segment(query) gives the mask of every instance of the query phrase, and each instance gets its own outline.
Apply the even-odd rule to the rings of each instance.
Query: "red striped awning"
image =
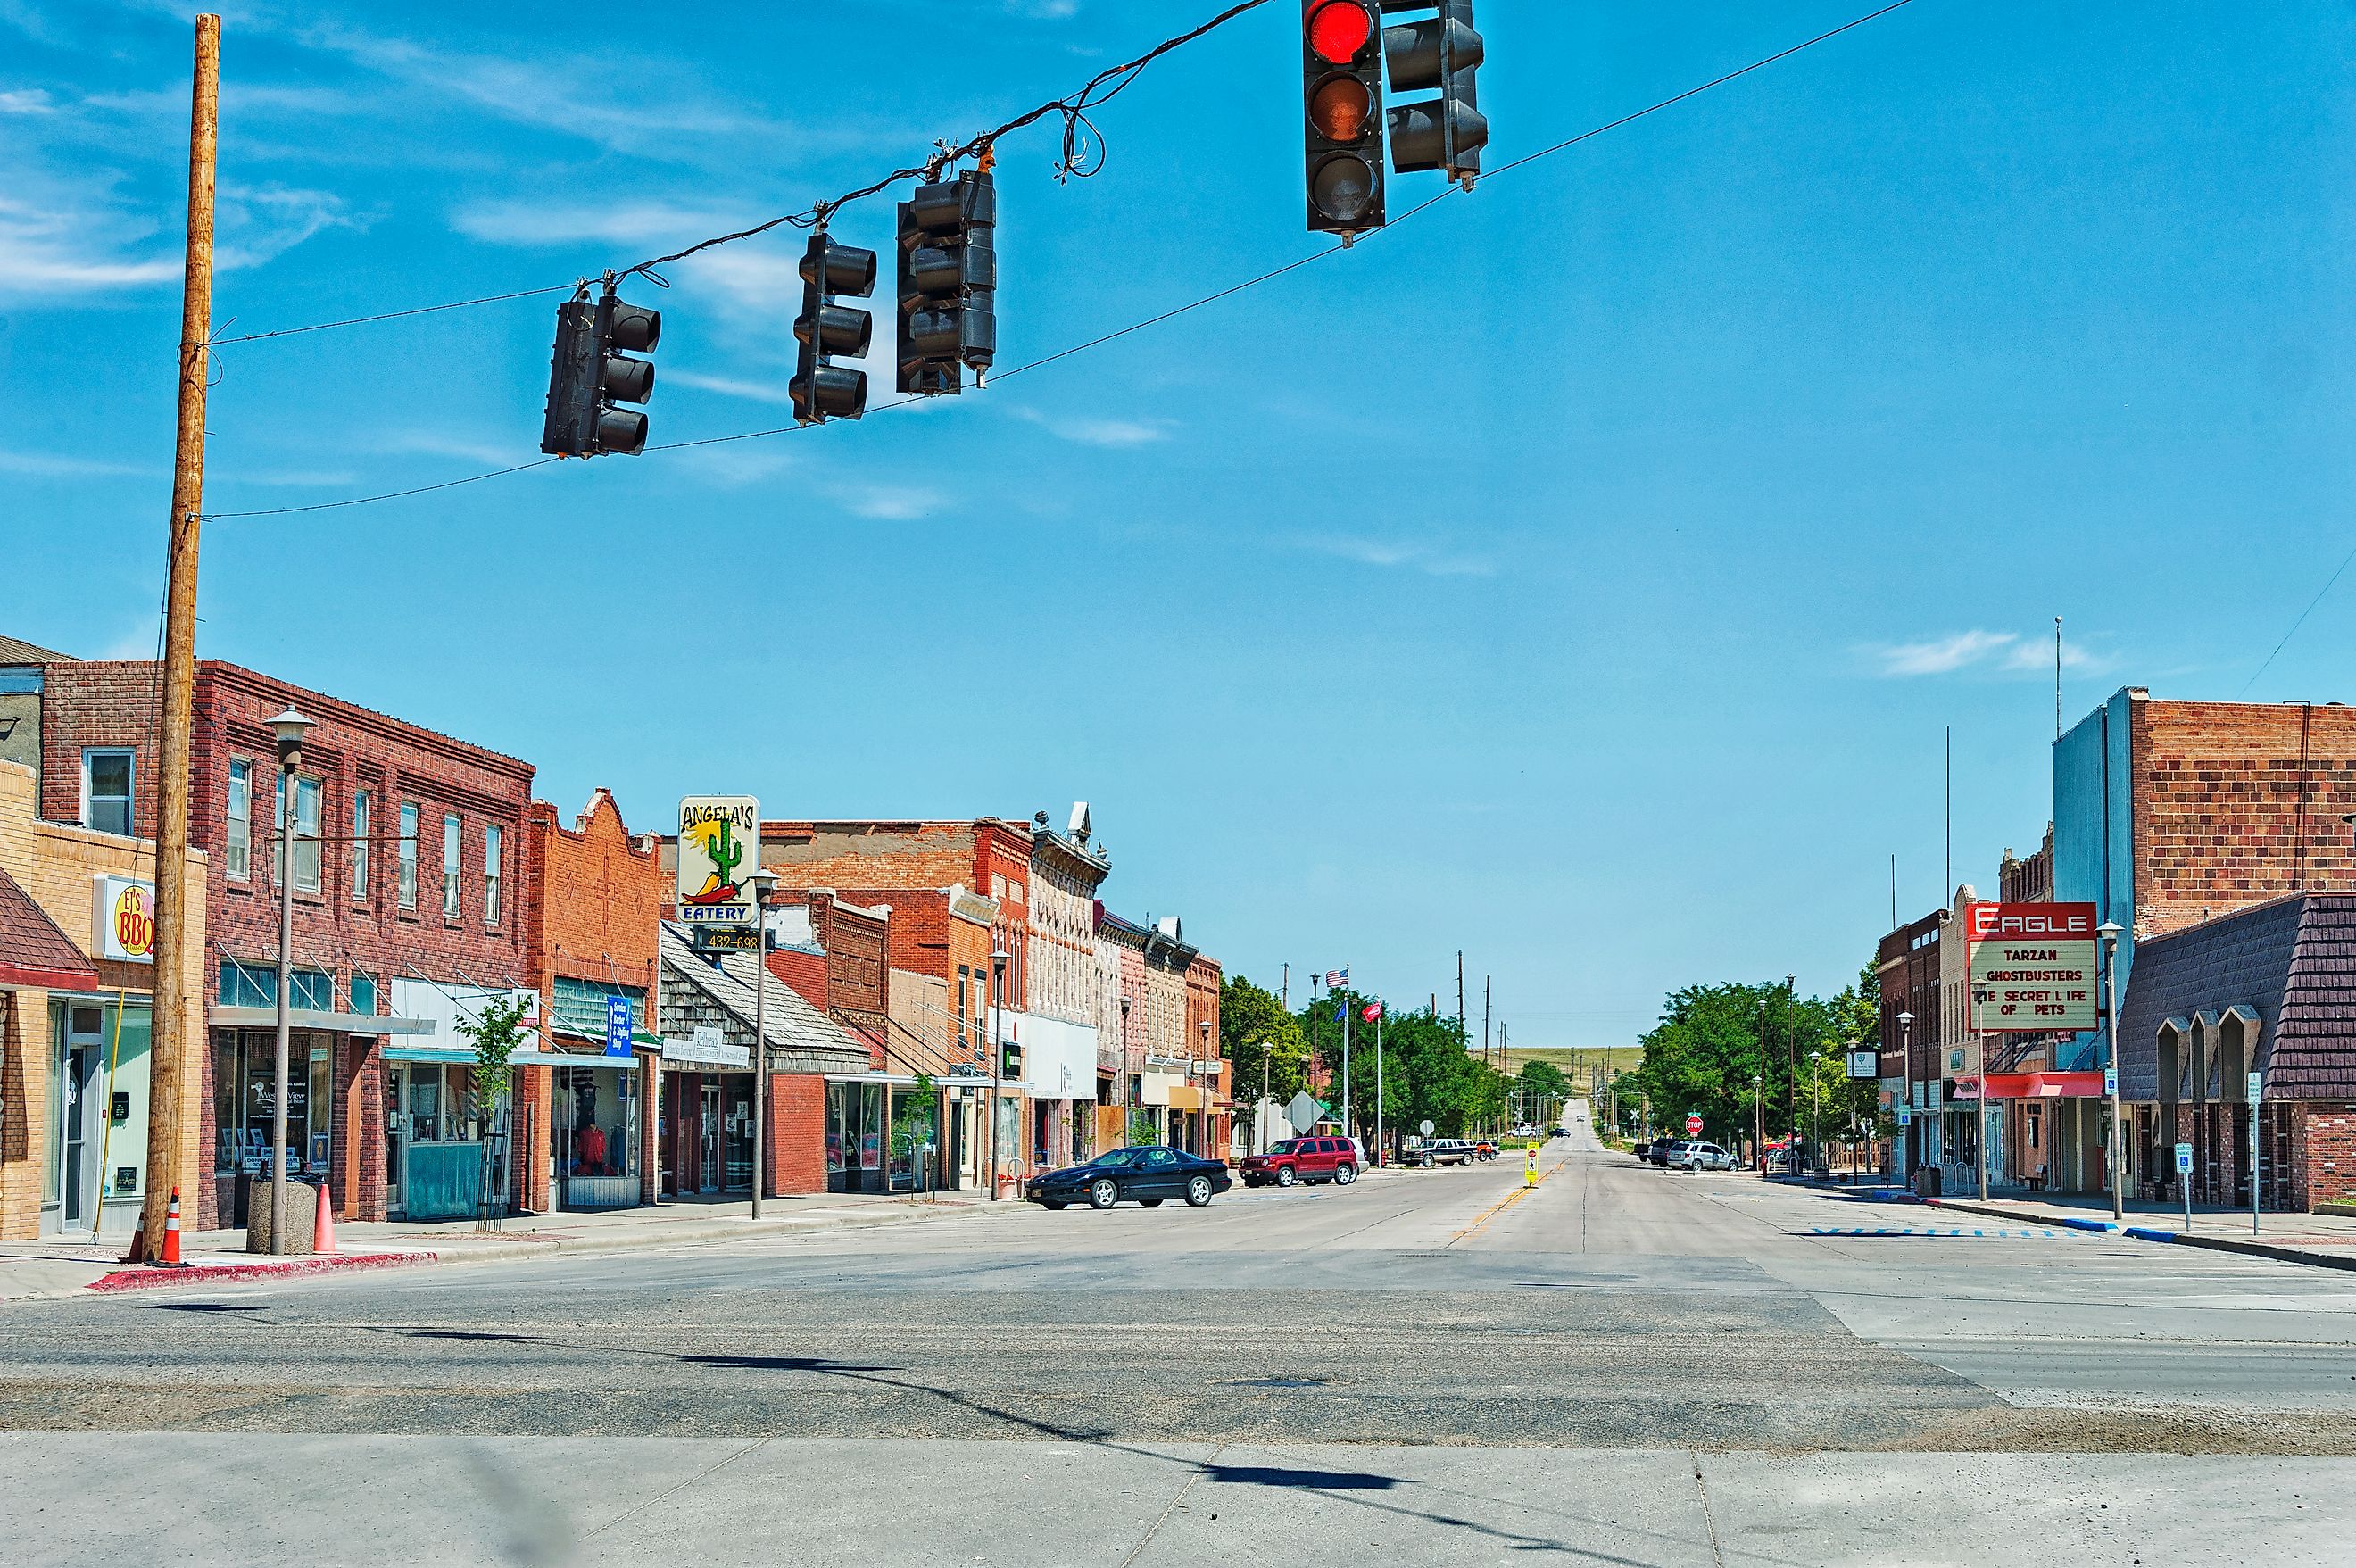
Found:
[[[2105,1094],[2104,1074],[2099,1071],[2038,1071],[2016,1074],[1989,1074],[1984,1080],[1987,1099],[2100,1098]],[[1957,1098],[1977,1098],[1976,1092],[1965,1088],[1976,1080],[1959,1079],[1956,1085]]]

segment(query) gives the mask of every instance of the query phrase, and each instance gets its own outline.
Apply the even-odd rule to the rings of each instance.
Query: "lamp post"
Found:
[[[766,912],[769,897],[778,879],[777,874],[758,865],[745,878],[751,886],[755,916],[755,1036],[751,1060],[754,1070],[753,1124],[754,1153],[750,1217],[760,1219],[767,1165],[767,1104],[770,1088],[766,1033]]]
[[[1194,1152],[1210,1158],[1212,1103],[1215,1093],[1215,1073],[1210,1069],[1211,1025],[1207,1019],[1197,1020],[1203,1053],[1197,1077],[1209,1079],[1201,1087],[1202,1101],[1198,1109],[1198,1132],[1202,1147]]]
[[[272,1135],[270,1253],[284,1255],[290,1035],[291,953],[296,813],[292,789],[304,739],[314,723],[290,706],[269,721],[276,739],[279,767],[279,804],[278,865],[280,906],[279,947],[275,987],[275,1040]]]
[[[1901,1029],[1901,1081],[1904,1093],[1907,1126],[1902,1160],[1896,1160],[1901,1178],[1911,1187],[1912,1175],[1914,1137],[1912,1126],[1912,1061],[1911,1048],[1911,1026],[1914,1015],[1909,1011],[1901,1011],[1896,1015]]]
[[[989,1160],[989,1201],[995,1203],[999,1197],[1000,1101],[1004,1061],[1001,1038],[1005,976],[1011,955],[1003,947],[995,949],[991,956],[993,981],[991,997],[992,1018],[991,1047],[991,1085],[988,1120]]]
[[[1130,1110],[1139,1094],[1129,1052],[1130,998],[1124,993],[1118,999],[1120,1021],[1122,1143],[1126,1147],[1130,1141]]]
[[[2117,999],[2115,973],[2116,950],[2124,928],[2115,921],[2105,920],[2096,929],[2104,945],[2106,1053],[2105,1083],[2110,1116],[2107,1147],[2115,1221],[2124,1219],[2124,1172],[2122,1166],[2122,1133],[2117,1040]]]
[[[1764,1134],[1763,1102],[1763,1071],[1754,1074],[1754,1150],[1758,1164],[1760,1180],[1765,1180],[1767,1173],[1767,1164]],[[1762,1024],[1764,1014],[1764,1005],[1762,1002]]]

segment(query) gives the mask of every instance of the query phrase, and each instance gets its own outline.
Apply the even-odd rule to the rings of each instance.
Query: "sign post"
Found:
[[[2189,1143],[2179,1143],[2174,1147],[2174,1165],[2180,1190],[2185,1230],[2188,1233],[2191,1228],[2191,1214],[2190,1192],[2190,1177],[2193,1168],[2193,1145]]]
[[[2247,1075],[2246,1090],[2250,1112],[2250,1139],[2252,1211],[2252,1232],[2254,1237],[2259,1234],[2261,1195],[2260,1172],[2260,1133],[2263,1082],[2260,1071],[2252,1070]]]
[[[676,846],[676,902],[680,921],[696,932],[752,931],[754,950],[753,1131],[751,1218],[761,1219],[764,1180],[769,1165],[766,1139],[769,1054],[766,1038],[766,937],[759,897],[760,832],[758,801],[752,796],[691,796],[680,800]],[[612,1051],[610,1013],[608,1051]]]

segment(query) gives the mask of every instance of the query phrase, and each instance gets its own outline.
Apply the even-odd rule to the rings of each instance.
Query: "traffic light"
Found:
[[[1400,174],[1439,169],[1451,179],[1469,181],[1480,173],[1480,152],[1488,141],[1487,123],[1478,111],[1474,77],[1484,58],[1483,41],[1472,25],[1472,0],[1382,0],[1384,12],[1435,10],[1433,17],[1384,29],[1384,41],[1393,94],[1438,90],[1439,98],[1393,105],[1387,117],[1393,168]]]
[[[995,177],[984,167],[949,181],[923,184],[898,209],[899,350],[896,386],[901,392],[926,395],[959,392],[965,367],[984,372],[995,360]]]
[[[822,227],[813,233],[799,268],[805,284],[803,310],[793,329],[799,345],[798,370],[788,388],[798,424],[819,424],[831,417],[861,418],[866,406],[867,379],[864,371],[831,364],[830,356],[865,357],[872,340],[872,313],[835,303],[835,295],[866,298],[873,293],[877,269],[876,252],[834,244]]]
[[[556,456],[587,457],[605,453],[637,455],[643,450],[648,424],[645,413],[616,404],[648,403],[654,386],[654,364],[616,350],[652,351],[659,341],[660,313],[619,300],[609,279],[602,296],[592,303],[586,284],[559,309],[541,451]]]
[[[1383,225],[1385,219],[1382,166],[1381,39],[1375,23],[1372,0],[1304,0],[1303,54],[1307,227],[1313,231],[1351,235]]]

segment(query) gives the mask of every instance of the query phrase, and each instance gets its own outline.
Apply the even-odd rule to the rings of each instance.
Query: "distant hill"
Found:
[[[1601,1069],[1607,1081],[1612,1073],[1634,1070],[1642,1062],[1644,1052],[1641,1047],[1601,1048],[1537,1047],[1513,1047],[1508,1054],[1509,1065],[1504,1069],[1517,1075],[1523,1063],[1534,1060],[1550,1062],[1569,1076],[1577,1085],[1584,1089],[1590,1071]]]

